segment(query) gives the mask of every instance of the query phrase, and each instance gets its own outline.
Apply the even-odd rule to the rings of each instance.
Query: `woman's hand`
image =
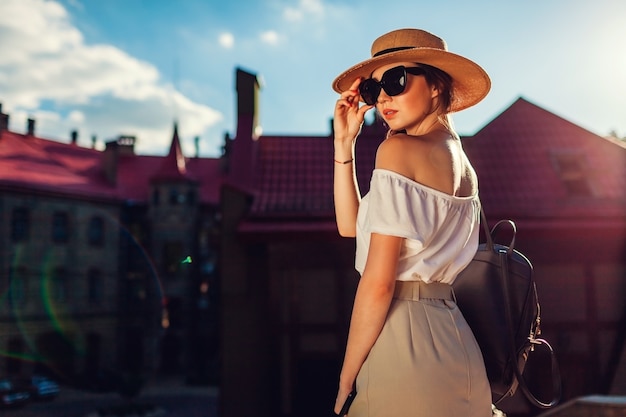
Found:
[[[335,141],[345,145],[350,144],[354,141],[360,130],[364,120],[364,116],[367,111],[374,107],[369,105],[359,106],[359,100],[360,96],[358,91],[358,87],[362,79],[360,78],[354,81],[349,90],[343,92],[337,101],[334,113],[333,127],[334,131]]]
[[[350,389],[342,389],[342,387],[340,387],[337,395],[335,404],[334,409],[334,413],[338,415],[339,415],[340,412],[347,398],[351,391]]]

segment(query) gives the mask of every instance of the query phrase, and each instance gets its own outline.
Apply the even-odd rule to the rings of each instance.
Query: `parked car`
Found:
[[[0,407],[4,408],[15,407],[19,407],[25,405],[30,399],[30,395],[29,391],[23,388],[17,387],[10,379],[4,378],[0,380]]]
[[[60,391],[60,388],[58,383],[50,378],[40,375],[34,375],[29,378],[16,380],[15,385],[26,390],[30,393],[32,399],[37,400],[52,400],[58,396]]]

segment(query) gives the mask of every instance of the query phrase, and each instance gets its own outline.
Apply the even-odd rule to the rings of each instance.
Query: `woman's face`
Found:
[[[399,95],[389,96],[382,88],[376,104],[377,111],[393,131],[406,130],[408,134],[423,134],[426,127],[431,127],[432,123],[424,123],[424,121],[432,119],[437,120],[436,107],[436,98],[439,94],[437,89],[433,86],[429,86],[423,75],[413,75],[407,72],[406,88]],[[412,67],[418,67],[414,62],[400,62],[379,67],[371,75],[375,80],[380,81],[385,71],[399,66]]]

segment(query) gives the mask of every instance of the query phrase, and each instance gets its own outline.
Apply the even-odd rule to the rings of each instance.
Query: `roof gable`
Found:
[[[519,97],[519,99],[475,135],[463,139],[465,149],[478,174],[481,199],[487,213],[492,216],[549,217],[568,217],[623,216],[626,203],[626,146],[596,135]]]

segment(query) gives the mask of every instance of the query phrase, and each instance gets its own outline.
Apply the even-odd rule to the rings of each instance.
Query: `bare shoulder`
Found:
[[[471,194],[472,181],[467,182],[467,176],[472,170],[465,156],[459,139],[446,131],[436,131],[424,136],[412,136],[401,134],[391,136],[382,142],[378,150],[376,160],[376,167],[396,172],[424,185],[449,194]]]
[[[386,169],[394,171],[413,179],[414,169],[415,165],[422,165],[426,160],[428,154],[427,150],[430,146],[427,141],[419,137],[410,136],[403,134],[396,134],[385,139],[379,146],[376,157],[376,168]]]

